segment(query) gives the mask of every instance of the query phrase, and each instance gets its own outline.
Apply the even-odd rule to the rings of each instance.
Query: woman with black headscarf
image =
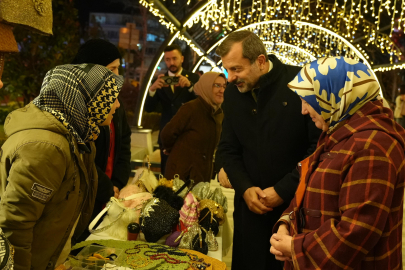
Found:
[[[93,141],[100,135],[100,126],[109,125],[118,104],[117,97],[122,86],[123,79],[102,66],[90,64],[57,66],[46,74],[39,96],[28,105],[9,114],[5,122],[4,129],[8,138],[2,147],[0,157],[0,197],[0,226],[15,249],[15,270],[30,269],[53,269],[65,260],[70,249],[70,239],[73,235],[78,236],[86,228],[92,212],[97,186],[97,174],[94,164],[95,149]]]
[[[92,217],[93,220],[113,195],[118,199],[119,192],[127,183],[130,176],[130,162],[131,154],[130,150],[131,136],[131,131],[128,124],[124,108],[120,106],[115,112],[113,120],[111,124],[106,126],[100,127],[100,134],[95,142],[96,150],[96,156],[95,160],[98,176],[98,185],[97,194]],[[119,75],[118,71],[121,56],[116,46],[108,41],[97,39],[92,39],[83,44],[72,62],[74,64],[90,63],[104,66],[111,70],[114,74]],[[84,240],[90,235],[87,229],[78,241]]]

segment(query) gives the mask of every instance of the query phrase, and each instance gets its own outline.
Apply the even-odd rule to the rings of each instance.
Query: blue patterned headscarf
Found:
[[[369,101],[379,98],[380,87],[378,82],[371,70],[364,64],[352,59],[343,57],[329,57],[316,60],[304,66],[295,78],[287,86],[295,92],[311,106],[325,121],[329,126],[330,132],[340,122],[350,117],[365,104]]]

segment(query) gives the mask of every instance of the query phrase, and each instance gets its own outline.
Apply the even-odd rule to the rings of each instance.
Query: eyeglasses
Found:
[[[221,85],[223,84],[218,83],[214,83],[213,86],[217,88],[221,88],[221,87],[225,89],[226,89],[227,85],[225,84]]]

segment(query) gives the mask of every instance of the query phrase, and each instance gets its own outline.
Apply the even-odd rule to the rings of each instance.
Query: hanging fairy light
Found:
[[[188,29],[197,24],[208,31],[218,31],[222,29],[228,33],[242,29],[254,31],[263,41],[278,44],[284,43],[294,47],[278,46],[277,53],[297,63],[308,61],[308,54],[317,58],[321,57],[342,55],[367,62],[371,65],[370,57],[365,50],[368,46],[375,46],[384,54],[389,55],[391,64],[403,58],[401,51],[390,38],[395,25],[400,30],[404,22],[405,0],[345,0],[341,1],[331,0],[327,2],[319,0],[312,1],[308,0],[253,0],[248,7],[243,7],[242,0],[209,0],[197,11],[189,19],[183,26]],[[153,0],[140,0],[141,4],[148,8],[151,13],[159,17],[161,23],[172,32],[181,30],[175,28],[153,5]],[[381,17],[389,17],[390,25],[387,34],[380,31]],[[190,41],[192,49],[201,57],[202,51]],[[222,39],[206,51],[209,53],[220,43]],[[371,15],[372,20],[368,21],[363,15]],[[182,34],[177,37],[188,42]],[[358,44],[358,40],[363,40],[362,45]]]
[[[401,64],[388,65],[377,67],[376,67],[372,70],[375,72],[382,72],[394,70],[399,69],[405,69],[405,63],[403,63]]]

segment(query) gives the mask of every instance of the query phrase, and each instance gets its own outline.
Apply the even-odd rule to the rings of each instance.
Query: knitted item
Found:
[[[193,193],[189,192],[185,198],[184,203],[182,207],[179,212],[180,216],[180,221],[182,221],[183,222],[185,226],[189,227],[193,225],[194,223],[198,222],[199,212],[198,210],[199,204],[196,198],[193,194]]]
[[[80,47],[78,52],[74,59],[73,58],[72,64],[78,64],[89,63],[96,64],[104,66],[108,65],[117,59],[121,59],[121,56],[116,46],[108,41],[100,39],[91,39],[85,43]]]
[[[175,193],[172,189],[165,186],[156,186],[158,187],[153,191],[154,197],[159,198],[164,200],[171,206],[175,209],[179,211],[182,208],[183,204],[183,198],[175,194]]]

